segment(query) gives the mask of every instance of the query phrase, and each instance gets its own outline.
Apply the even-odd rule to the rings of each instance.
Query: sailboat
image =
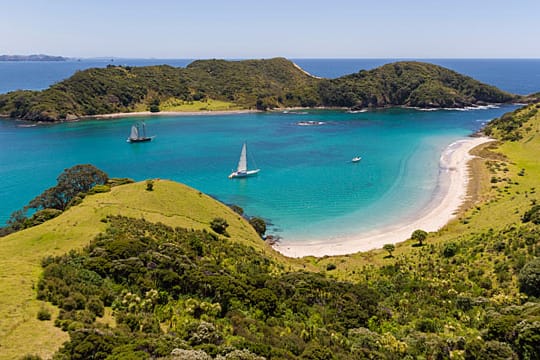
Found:
[[[140,122],[142,123],[137,123],[133,125],[132,124],[130,136],[128,137],[127,142],[131,143],[140,142],[145,142],[150,141],[154,138],[146,136],[146,126],[144,122]]]
[[[256,175],[260,170],[261,169],[248,170],[247,157],[247,145],[244,141],[242,148],[237,168],[237,171],[232,172],[229,176],[230,179],[237,178],[242,178]]]

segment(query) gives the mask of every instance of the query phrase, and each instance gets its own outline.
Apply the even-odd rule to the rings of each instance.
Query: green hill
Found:
[[[81,250],[96,236],[107,228],[107,224],[100,220],[110,215],[121,215],[176,227],[200,230],[204,229],[209,230],[209,222],[216,217],[221,217],[227,220],[229,226],[227,230],[231,237],[241,244],[252,247],[275,260],[284,261],[285,258],[264,244],[249,224],[226,206],[197,191],[180,184],[164,180],[155,181],[154,192],[146,191],[144,183],[113,187],[109,193],[98,194],[86,197],[83,203],[68,210],[60,216],[41,225],[1,238],[2,248],[0,255],[0,272],[2,279],[0,290],[0,359],[13,359],[26,353],[50,356],[68,337],[67,333],[60,332],[51,321],[42,322],[37,320],[36,315],[42,303],[36,300],[36,285],[41,271],[41,261],[46,256],[58,256],[73,250]],[[286,260],[286,264],[295,267],[295,261]]]
[[[264,110],[279,107],[305,107],[332,106],[357,108],[362,107],[405,106],[430,107],[460,107],[478,104],[510,102],[518,97],[436,65],[417,62],[400,62],[331,80],[312,77],[287,59],[276,58],[265,60],[226,61],[222,60],[198,60],[181,69],[168,66],[128,67],[112,66],[102,69],[97,68],[81,71],[43,91],[16,91],[0,96],[0,115],[35,121],[53,121],[74,119],[79,117],[124,112],[146,111],[234,109],[255,109]],[[219,101],[219,107],[213,108],[214,101]]]

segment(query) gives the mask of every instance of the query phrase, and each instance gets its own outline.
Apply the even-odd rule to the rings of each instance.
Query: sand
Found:
[[[440,171],[437,190],[428,205],[411,220],[373,231],[358,234],[354,236],[346,237],[324,241],[298,243],[283,241],[273,246],[276,250],[289,257],[301,257],[310,255],[320,257],[327,255],[343,255],[378,248],[382,248],[384,244],[394,244],[409,239],[414,230],[421,229],[430,232],[439,230],[455,217],[456,213],[467,197],[467,186],[469,179],[469,171],[468,162],[474,157],[468,153],[475,147],[493,140],[486,137],[473,137],[457,141],[448,146],[440,157]]]
[[[241,114],[262,112],[259,110],[249,110],[227,110],[205,111],[168,111],[152,112],[148,111],[140,112],[120,113],[102,114],[98,115],[84,116],[75,119],[73,120],[92,119],[110,119],[114,118],[135,117],[158,116],[191,116],[202,115],[206,116],[211,115],[226,115]]]

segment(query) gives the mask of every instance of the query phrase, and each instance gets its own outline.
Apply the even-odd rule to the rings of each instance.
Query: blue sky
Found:
[[[279,56],[291,58],[540,58],[540,46],[536,43],[540,36],[540,0],[503,1],[499,0],[456,0],[452,1],[402,0],[355,1],[349,0],[249,0],[153,0],[20,0],[3,2],[0,9],[3,16],[0,22],[0,54],[23,54],[40,53],[78,57],[195,58],[265,58]]]

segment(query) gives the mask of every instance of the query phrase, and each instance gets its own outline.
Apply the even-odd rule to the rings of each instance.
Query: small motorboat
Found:
[[[351,162],[356,163],[361,161],[363,159],[359,156],[355,157],[353,157],[351,161]]]

